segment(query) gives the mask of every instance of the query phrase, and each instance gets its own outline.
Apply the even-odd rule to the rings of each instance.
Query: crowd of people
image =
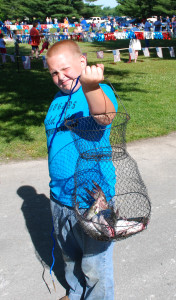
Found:
[[[122,24],[115,19],[117,18],[112,18],[108,17],[106,24],[99,21],[95,23],[94,20],[92,23],[88,24],[84,18],[81,18],[79,24],[77,23],[73,30],[70,30],[70,23],[67,16],[62,21],[62,27],[57,25],[55,34],[56,38],[63,35],[63,39],[75,39],[78,41],[86,36],[87,32],[94,34],[97,33],[113,33],[121,28]],[[44,50],[48,50],[51,42],[50,35],[50,28],[48,27],[43,29],[39,21],[36,20],[33,22],[33,26],[30,30],[26,28],[23,33],[29,36],[29,43],[32,47],[31,52],[31,58],[35,57],[38,58],[40,54],[42,54]],[[156,21],[153,23],[147,20],[144,21],[139,24],[131,23],[128,28],[122,28],[131,32],[145,31],[143,32],[154,32],[158,33],[162,32],[163,21],[161,16],[158,16]],[[169,18],[167,15],[166,20],[166,25],[165,30],[174,37],[176,37],[176,17]],[[138,51],[141,50],[141,43],[139,39],[130,38],[129,49],[134,49],[135,57],[134,61],[136,62],[138,55]],[[0,29],[0,53],[2,54],[6,53],[6,49],[3,32]],[[59,24],[57,18],[46,17],[46,24]],[[149,47],[150,40],[145,38],[145,46]],[[6,20],[3,25],[10,25],[12,21]],[[18,34],[17,31],[13,31],[12,37]],[[131,54],[129,53],[129,62],[131,62]],[[39,45],[41,45],[41,49],[39,51]]]
[[[176,18],[174,14],[173,17],[169,17],[163,18],[162,16],[158,16],[156,21],[147,21],[147,19],[142,19],[139,23],[139,20],[128,20],[128,21],[122,18],[110,17],[104,18],[101,23],[99,22],[95,23],[93,19],[92,23],[90,25],[93,30],[95,27],[99,29],[102,25],[105,26],[107,31],[112,31],[115,29],[119,29],[127,27],[128,29],[134,23],[138,25],[138,26],[141,30],[147,27],[146,26],[151,29],[149,30],[158,31],[162,31],[162,26],[166,31],[174,30],[175,28]],[[63,24],[67,27],[74,23],[71,21],[66,17],[62,20],[58,20],[58,18],[54,18],[50,17],[47,16],[45,20],[41,21],[34,18],[33,18],[32,22],[26,19],[21,21],[18,18],[13,24],[12,21],[8,19],[4,21],[4,25],[25,25],[30,24],[37,21],[40,25],[40,23],[50,25],[54,24],[56,25]],[[86,24],[86,20],[82,17],[81,19],[80,17],[80,24]]]

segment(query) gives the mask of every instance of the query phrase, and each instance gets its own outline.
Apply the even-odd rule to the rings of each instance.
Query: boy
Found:
[[[64,121],[65,115],[68,119],[75,117],[86,117],[91,115],[95,122],[101,126],[110,125],[117,110],[117,104],[115,96],[111,88],[105,84],[99,85],[104,78],[104,67],[101,63],[90,67],[86,65],[86,57],[82,55],[79,47],[73,40],[64,40],[54,44],[47,52],[47,64],[54,83],[58,86],[60,90],[51,104],[45,120],[45,124],[47,137],[49,171],[51,179],[50,183],[51,195],[51,208],[57,241],[62,251],[65,264],[65,277],[70,288],[68,296],[63,297],[62,299],[78,300],[83,299],[91,300],[98,299],[105,300],[114,299],[113,264],[113,243],[94,240],[86,234],[78,223],[75,216],[72,205],[72,199],[74,188],[74,175],[79,154],[76,148],[71,134],[65,126]],[[72,89],[71,99],[68,97]],[[67,102],[69,98],[70,102]]]
[[[47,37],[46,36],[46,40],[45,40],[42,45],[42,49],[39,51],[39,55],[42,54],[45,49],[48,50],[50,44]]]

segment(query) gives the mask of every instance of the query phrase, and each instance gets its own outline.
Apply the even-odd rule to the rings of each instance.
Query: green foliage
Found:
[[[95,0],[85,0],[85,2],[91,3],[97,1]]]
[[[2,1],[1,6],[1,12],[3,15],[4,19],[18,19],[22,20],[25,16],[32,17],[33,12],[34,12],[33,8],[36,4],[38,0],[34,1],[34,0],[27,1],[29,0],[22,0],[24,1],[19,0],[13,1],[14,0],[10,0],[6,1]]]
[[[3,21],[5,17],[4,12],[2,9],[4,2],[3,0],[0,0],[0,8],[1,6],[0,15],[0,21]]]
[[[0,13],[0,17],[3,21],[8,19],[22,21],[26,15],[30,20],[31,23],[33,19],[39,19],[42,23],[46,22],[46,16],[54,18],[55,17],[61,22],[63,22],[64,17],[68,17],[69,20],[72,20],[73,16],[78,22],[81,17],[88,18],[94,15],[100,15],[101,10],[101,6],[97,6],[92,4],[93,1],[86,1],[90,3],[88,4],[81,0],[50,0],[46,1],[38,0],[10,0],[6,1],[0,0],[0,5],[1,9]]]
[[[2,19],[3,21],[8,19],[11,20],[17,20],[21,21],[27,16],[32,22],[33,17],[38,18],[43,18],[44,14],[45,16],[46,8],[45,3],[42,2],[44,1],[38,0],[29,0],[31,1],[25,0],[18,0],[14,1],[12,0],[4,1],[0,0],[3,2],[1,3],[0,1],[1,7],[1,11]]]
[[[149,0],[118,0],[116,8],[104,7],[100,5],[94,5],[95,0],[50,0],[46,1],[38,0],[7,0],[9,1],[0,0],[0,19],[3,21],[7,19],[13,20],[17,20],[22,21],[26,15],[30,19],[30,23],[34,18],[40,20],[40,22],[45,22],[47,16],[52,18],[57,17],[59,21],[63,21],[64,17],[67,16],[71,21],[74,16],[78,21],[80,17],[88,18],[92,16],[117,16],[124,15],[132,17],[141,18],[145,18],[149,17],[153,15],[162,15],[164,16],[169,15],[170,17],[176,14],[176,1],[172,0]]]
[[[71,18],[74,14],[74,9],[72,5],[71,0],[48,0],[47,3],[47,15],[53,17],[57,17],[60,22],[63,22],[64,17],[66,17]]]
[[[104,7],[101,9],[100,16],[117,16],[116,9],[117,8],[106,7]]]
[[[165,15],[163,16],[169,15],[171,17],[176,14],[176,2],[172,0],[166,0],[168,1],[162,0],[156,0],[156,4],[154,5],[153,10],[156,13],[154,14],[161,15]]]
[[[84,8],[82,10],[82,16],[86,19],[87,19],[93,16],[100,16],[101,14],[101,7],[99,6],[94,5],[84,4]]]
[[[77,13],[81,14],[82,12],[83,7],[84,9],[84,4],[82,0],[72,0],[72,5],[77,12]]]
[[[83,16],[84,18],[88,18],[91,16],[95,15],[99,15],[101,8],[98,6],[86,4],[81,0],[48,0],[46,9],[47,15],[53,17],[57,17],[60,22],[63,22],[64,17],[68,16],[68,18],[70,22],[73,18],[79,21],[79,19]]]
[[[120,15],[124,15],[129,16],[133,18],[147,18],[152,16],[153,15],[162,15],[166,16],[167,15],[172,16],[176,11],[176,6],[175,1],[171,0],[166,1],[164,0],[149,0],[151,1],[145,0],[118,0],[119,5],[116,7],[116,11],[118,11]]]

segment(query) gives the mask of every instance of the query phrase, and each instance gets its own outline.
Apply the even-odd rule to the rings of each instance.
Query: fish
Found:
[[[85,212],[83,216],[86,220],[92,222],[86,224],[88,225],[90,230],[93,229],[94,233],[98,233],[107,237],[111,237],[114,236],[114,232],[113,227],[108,224],[111,223],[113,219],[116,220],[116,216],[114,212],[109,206],[104,193],[99,185],[94,181],[92,181],[94,186],[92,191],[91,191],[86,188],[85,189],[88,194],[94,199],[94,202],[90,208]]]
[[[86,192],[94,199],[94,202],[90,208],[86,210],[86,212],[82,215],[79,210],[79,206],[78,202],[75,206],[76,213],[78,217],[80,223],[87,233],[93,236],[97,235],[99,237],[104,236],[110,239],[124,238],[141,231],[145,229],[148,223],[148,218],[138,218],[128,219],[120,217],[118,209],[115,210],[113,207],[109,207],[106,197],[100,186],[96,182],[92,180],[94,186],[92,191],[85,188]]]
[[[147,218],[143,217],[141,222],[139,222],[135,220],[134,221],[130,219],[118,219],[114,226],[115,236],[120,237],[127,237],[133,234],[143,231],[147,226],[149,220]]]
[[[75,205],[75,211],[79,222],[82,228],[89,234],[91,234],[91,236],[101,236],[102,233],[99,231],[91,220],[87,220],[80,212],[79,209],[79,205],[77,202]]]
[[[88,220],[92,219],[92,217],[98,213],[103,210],[105,210],[109,208],[108,201],[107,203],[106,197],[100,186],[94,181],[92,181],[94,185],[93,190],[94,191],[91,191],[86,188],[85,189],[88,194],[94,199],[94,201],[93,205],[89,208],[85,214],[85,216]]]
[[[93,223],[95,228],[100,232],[107,237],[111,238],[114,237],[115,233],[113,227],[109,225],[109,224],[105,218],[103,214],[103,211],[100,211],[102,212],[98,214],[93,217],[92,220]]]

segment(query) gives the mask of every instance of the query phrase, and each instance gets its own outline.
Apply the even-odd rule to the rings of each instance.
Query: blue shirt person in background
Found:
[[[149,32],[150,31],[152,26],[150,22],[148,21],[146,21],[144,27],[144,31]]]
[[[144,31],[146,32],[150,32],[151,30],[151,29],[152,26],[150,22],[146,20],[144,27]],[[149,39],[146,39],[145,37],[145,46],[148,47],[149,47]]]
[[[162,29],[161,25],[162,26],[161,20],[160,22],[160,18],[158,15],[157,19],[158,20],[154,22],[154,31],[156,32],[160,32]]]
[[[167,22],[166,29],[169,33],[171,30],[170,31],[170,26],[171,22],[169,16],[167,16],[166,19],[166,24]]]
[[[78,44],[71,40],[65,40],[55,43],[47,52],[47,64],[54,83],[60,90],[56,95],[49,108],[45,121],[48,150],[48,158],[50,178],[51,202],[51,208],[57,241],[62,251],[65,264],[65,277],[69,286],[69,294],[62,299],[82,299],[83,296],[86,300],[97,299],[105,300],[108,299],[114,300],[113,259],[113,243],[94,240],[85,233],[77,221],[72,206],[72,198],[75,187],[74,174],[76,170],[79,154],[76,147],[71,133],[65,126],[64,117],[69,120],[75,118],[83,117],[83,121],[87,116],[91,121],[92,126],[95,122],[100,128],[112,125],[110,125],[117,110],[117,104],[115,96],[111,88],[107,85],[101,84],[104,78],[104,66],[100,64],[88,66],[86,58],[81,52]],[[83,184],[85,179],[93,179],[96,171],[100,177],[103,175],[106,183],[104,187],[109,195],[113,195],[114,182],[110,183],[103,172],[101,164],[97,164],[93,171],[89,170],[83,165],[83,181],[79,184]],[[69,95],[74,86],[74,89],[70,100]],[[101,145],[101,136],[98,139]],[[84,138],[78,137],[83,142]],[[63,112],[66,106],[65,116]],[[96,142],[90,140],[90,144]]]

